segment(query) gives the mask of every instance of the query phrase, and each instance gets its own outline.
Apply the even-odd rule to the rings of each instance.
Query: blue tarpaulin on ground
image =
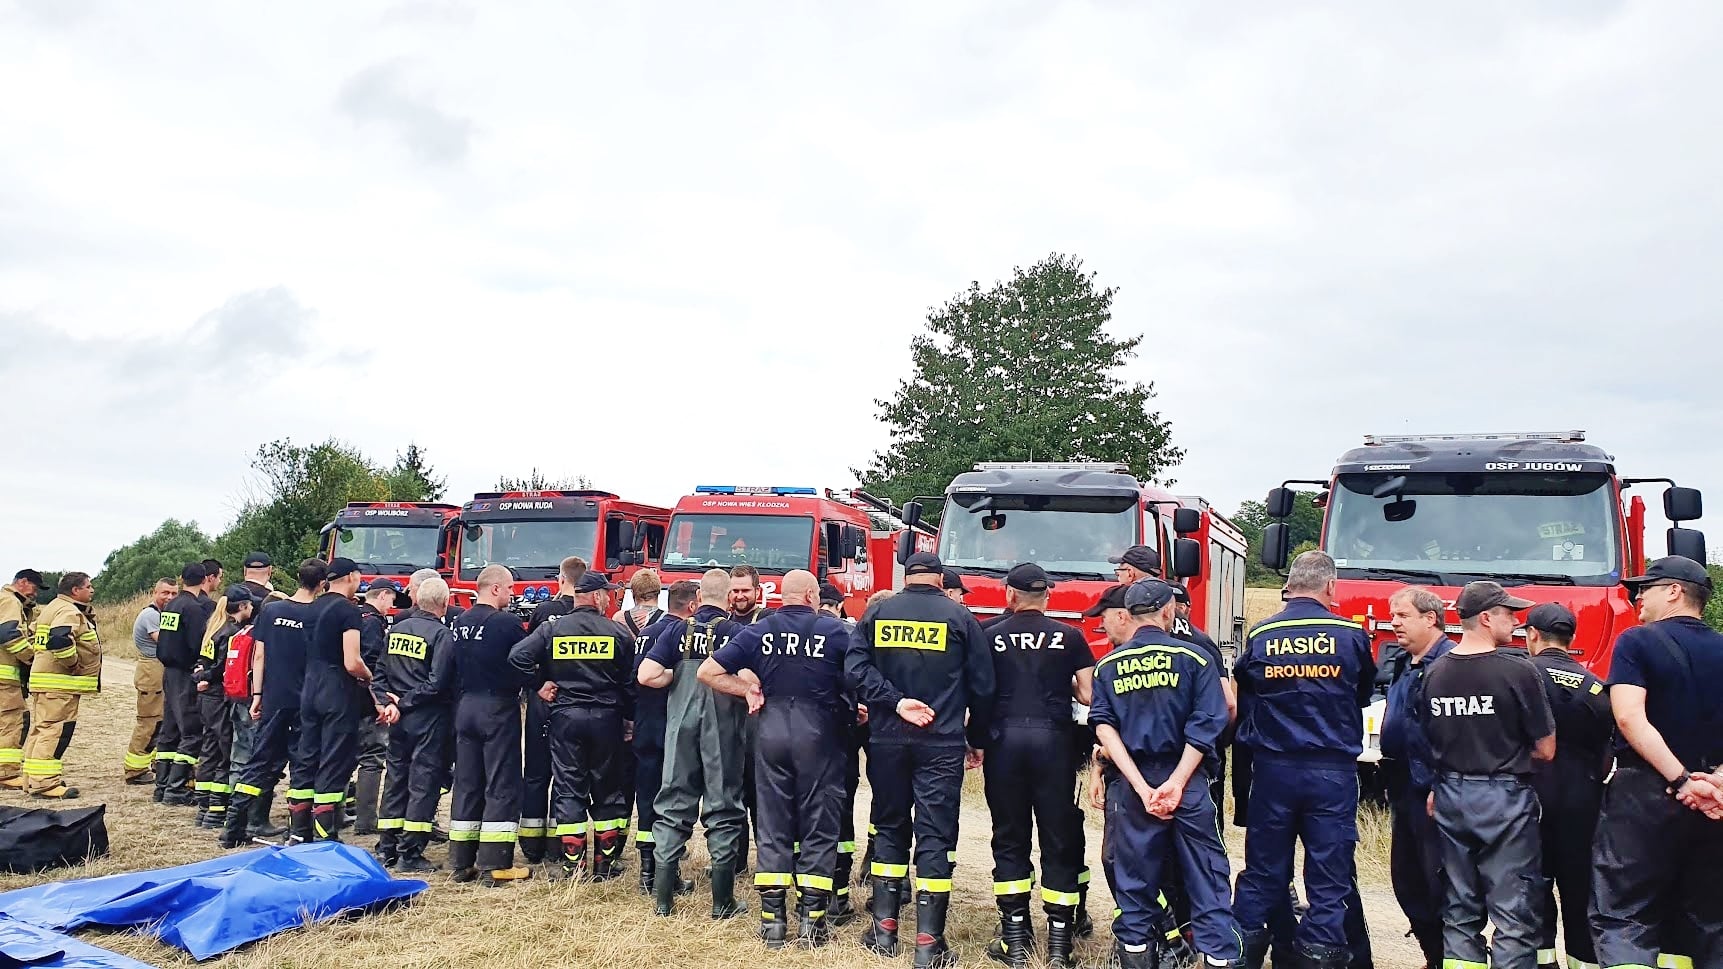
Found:
[[[0,969],[23,967],[30,969],[150,969],[147,964],[80,941],[55,931],[12,919],[0,913]]]
[[[179,867],[46,884],[0,894],[0,914],[45,928],[69,932],[85,926],[142,927],[202,960],[300,925],[410,897],[427,889],[425,881],[392,878],[370,854],[358,848],[334,841],[279,848],[261,848]]]

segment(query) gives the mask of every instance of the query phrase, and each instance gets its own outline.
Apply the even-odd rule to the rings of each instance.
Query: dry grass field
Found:
[[[451,884],[444,873],[430,876],[431,890],[398,910],[290,931],[207,964],[222,967],[343,967],[347,969],[417,969],[421,967],[679,966],[683,969],[728,969],[768,958],[753,937],[755,917],[716,924],[704,916],[704,879],[681,913],[667,920],[653,917],[649,901],[636,893],[633,861],[623,879],[603,885],[550,883],[540,879],[513,888],[493,889]],[[85,791],[81,804],[106,803],[112,854],[79,869],[28,876],[0,876],[0,891],[55,879],[155,868],[199,860],[218,853],[213,834],[191,827],[192,810],[165,808],[150,802],[149,789],[121,784],[121,758],[134,713],[129,634],[137,602],[101,610],[102,632],[109,652],[101,693],[84,704],[76,741],[66,757],[68,779]],[[981,953],[994,925],[987,816],[977,775],[966,786],[950,937],[964,966],[990,965]],[[1405,924],[1387,888],[1385,819],[1369,811],[1361,821],[1360,872],[1380,968],[1401,969],[1421,964],[1415,950],[1401,936]],[[841,930],[836,945],[814,952],[788,950],[768,957],[771,965],[877,969],[883,962],[857,945],[858,925]],[[190,958],[141,932],[83,933],[85,939],[162,967],[194,965]],[[1098,872],[1099,820],[1091,811],[1089,853],[1097,874],[1089,909],[1102,925],[1095,939],[1079,947],[1084,965],[1102,966],[1110,940],[1103,924],[1111,903]],[[1279,597],[1251,592],[1252,620],[1272,612]],[[686,871],[697,876],[705,864],[703,841],[696,836]],[[1229,827],[1227,834],[1236,869],[1242,858],[1242,832]],[[27,804],[20,794],[4,794],[0,804]],[[441,862],[445,849],[435,846],[431,858]],[[374,839],[352,839],[368,848]]]

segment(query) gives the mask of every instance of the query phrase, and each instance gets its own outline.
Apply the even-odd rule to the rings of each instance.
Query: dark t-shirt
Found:
[[[1614,643],[1609,684],[1638,686],[1646,690],[1645,714],[1679,760],[1690,770],[1712,767],[1723,761],[1723,706],[1711,693],[1711,687],[1723,681],[1723,636],[1695,618],[1679,617],[1625,630]],[[1673,655],[1659,632],[1666,632],[1686,658],[1685,664]],[[1616,737],[1616,752],[1632,754],[1624,738]]]
[[[253,624],[253,637],[264,645],[263,714],[299,709],[302,689],[305,678],[310,626],[315,604],[290,599],[267,602]]]
[[[744,628],[711,656],[729,674],[745,668],[757,673],[768,704],[774,699],[802,698],[836,713],[848,709],[843,697],[845,678],[843,664],[850,637],[841,620],[819,614],[807,606],[787,606]]]
[[[1094,667],[1093,655],[1081,629],[1048,617],[1037,610],[1020,610],[984,628],[986,641],[993,653],[996,687],[995,703],[996,721],[1027,720],[1061,725],[1072,721],[1073,679],[1080,671]]]
[[[1475,655],[1451,651],[1425,673],[1416,687],[1420,713],[1438,771],[1474,775],[1509,774],[1529,776],[1533,770],[1531,753],[1537,741],[1554,734],[1554,720],[1543,686],[1544,676],[1528,659],[1498,650]]]
[[[353,601],[342,595],[330,593],[324,595],[313,603],[315,612],[308,662],[308,670],[314,667],[333,667],[340,670],[344,667],[343,642],[345,631],[361,631],[363,612]]]

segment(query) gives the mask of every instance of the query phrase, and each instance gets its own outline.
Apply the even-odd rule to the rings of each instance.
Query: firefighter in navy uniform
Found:
[[[1230,717],[1216,661],[1167,632],[1175,622],[1174,592],[1168,583],[1152,578],[1135,581],[1125,591],[1123,609],[1108,609],[1109,638],[1124,641],[1096,665],[1090,719],[1115,771],[1105,795],[1106,836],[1120,915],[1115,921],[1115,953],[1122,969],[1151,969],[1156,963],[1156,921],[1161,910],[1160,887],[1167,867],[1179,867],[1190,902],[1196,945],[1208,967],[1235,966],[1243,946],[1227,903],[1229,867],[1219,835],[1218,813],[1207,788],[1204,766],[1211,762]]]
[[[636,837],[639,865],[639,887],[642,894],[653,895],[656,860],[653,829],[656,823],[654,804],[662,783],[667,713],[667,690],[638,685],[638,673],[657,636],[679,621],[685,621],[694,614],[699,591],[699,582],[684,580],[672,584],[666,592],[666,611],[659,619],[646,625],[637,638],[634,665],[637,691],[634,727],[631,751],[636,760],[635,773]]]
[[[1652,562],[1643,575],[1625,581],[1638,603],[1641,624],[1623,631],[1613,645],[1609,693],[1616,726],[1615,769],[1606,786],[1594,842],[1590,920],[1600,966],[1689,966],[1701,969],[1723,966],[1723,893],[1716,880],[1723,867],[1723,824],[1700,811],[1718,812],[1709,779],[1723,761],[1723,708],[1714,695],[1715,684],[1723,683],[1723,636],[1706,625],[1702,619],[1715,588],[1706,568],[1684,557],[1670,556]]]
[[[224,622],[204,644],[198,662],[193,671],[193,681],[202,729],[197,750],[196,789],[206,799],[196,821],[199,828],[218,829],[224,827],[232,793],[231,763],[233,739],[233,724],[224,687],[224,676],[229,640],[251,622],[255,605],[246,586],[236,585],[229,588],[223,598]]]
[[[386,785],[379,811],[379,857],[398,871],[410,873],[434,872],[440,867],[425,860],[424,852],[431,839],[453,728],[453,692],[456,652],[455,634],[442,622],[448,606],[449,588],[439,576],[423,580],[416,590],[416,608],[397,620],[389,632],[385,655],[379,667],[378,685],[400,712],[400,720],[390,728]]]
[[[550,843],[550,807],[552,768],[549,740],[549,704],[533,690],[525,693],[525,714],[522,763],[522,797],[517,843],[522,858],[529,864],[539,864],[546,859]],[[527,620],[526,631],[530,634],[550,619],[569,614],[574,608],[574,588],[590,567],[584,558],[569,555],[560,562],[558,577],[558,594],[538,604]]]
[[[1243,936],[1245,966],[1260,969],[1270,941],[1268,926],[1272,908],[1286,900],[1297,840],[1304,844],[1304,876],[1310,903],[1295,932],[1296,951],[1316,969],[1344,969],[1351,959],[1346,927],[1348,900],[1353,890],[1358,792],[1356,760],[1362,749],[1362,709],[1371,698],[1376,669],[1368,636],[1359,625],[1332,613],[1336,575],[1333,559],[1321,551],[1308,551],[1293,561],[1286,584],[1287,607],[1252,630],[1236,676],[1242,714],[1236,744],[1250,747],[1253,773],[1245,850],[1246,866],[1236,883],[1234,913]]]
[[[514,575],[505,566],[487,565],[476,579],[475,606],[464,611],[453,626],[456,643],[455,763],[451,801],[449,859],[456,881],[471,881],[482,876],[488,886],[498,886],[530,878],[532,869],[514,865],[522,781],[521,677],[508,661],[510,650],[526,635],[519,620],[506,610],[512,598]]]
[[[702,684],[733,697],[746,697],[759,722],[756,753],[758,833],[755,883],[761,897],[761,936],[768,948],[781,948],[787,940],[787,898],[792,882],[798,891],[798,941],[814,947],[830,941],[826,920],[834,887],[843,793],[843,761],[832,753],[844,746],[843,730],[853,715],[845,696],[844,657],[850,636],[841,621],[818,613],[818,579],[806,570],[791,570],[784,575],[781,607],[738,633],[703,662],[697,673]],[[753,671],[753,680],[736,675],[743,669]]]
[[[1041,850],[1041,896],[1048,920],[1048,965],[1061,966],[1070,964],[1083,845],[1072,821],[1081,822],[1072,786],[1078,767],[1072,742],[1071,700],[1089,704],[1093,657],[1081,629],[1047,617],[1044,612],[1053,581],[1039,565],[1027,563],[1014,566],[1005,577],[1007,615],[984,630],[992,652],[996,686],[992,734],[984,767],[986,798],[991,816],[994,892],[1000,915],[999,931],[987,951],[989,957],[1017,968],[1027,964],[1034,939],[1030,912],[1035,870],[1030,860],[1032,833],[1038,833]]]
[[[1567,957],[1584,964],[1597,964],[1587,913],[1590,892],[1591,850],[1615,725],[1606,686],[1568,653],[1577,623],[1574,614],[1561,604],[1545,603],[1531,609],[1524,624],[1532,661],[1545,675],[1544,689],[1556,722],[1557,750],[1553,762],[1535,764],[1532,782],[1539,801],[1544,883],[1539,892],[1542,934],[1538,948],[1539,966],[1556,967],[1557,893]]]
[[[873,796],[872,920],[862,943],[877,954],[894,955],[898,949],[898,925],[913,836],[917,887],[916,967],[924,969],[956,962],[944,937],[967,745],[969,765],[979,766],[987,743],[995,686],[993,660],[983,632],[969,612],[943,594],[944,567],[935,554],[917,551],[905,563],[905,589],[869,610],[858,624],[845,662],[849,681],[872,712],[868,770]]]
[[[194,803],[190,786],[197,761],[195,753],[201,735],[193,673],[202,649],[207,615],[199,591],[207,576],[201,563],[193,562],[182,567],[181,589],[162,610],[156,655],[163,667],[164,714],[157,736],[155,760],[156,779],[154,801],[172,806],[182,806]]]
[[[31,797],[57,800],[77,797],[79,791],[63,783],[63,757],[73,738],[82,697],[100,689],[101,651],[91,602],[95,590],[88,574],[70,571],[60,578],[55,599],[37,610],[34,621],[32,669],[29,680],[32,688],[32,723],[23,751],[24,788]]]
[[[348,782],[359,761],[359,722],[370,715],[391,723],[399,711],[374,697],[370,688],[373,675],[361,656],[362,612],[351,598],[362,581],[355,561],[338,557],[328,563],[326,592],[313,604],[308,625],[306,672],[300,702],[301,742],[312,769],[313,802],[312,823],[315,840],[338,840]]]
[[[17,573],[13,583],[0,592],[0,789],[22,790],[24,782],[22,772],[23,744],[29,729],[29,716],[24,689],[33,658],[33,620],[37,610],[37,594],[46,586],[39,572],[25,568]]]
[[[590,873],[597,882],[620,875],[622,844],[628,825],[623,759],[628,756],[624,739],[633,717],[634,639],[622,625],[608,618],[614,591],[623,588],[598,571],[586,571],[575,588],[573,611],[539,626],[511,649],[510,662],[532,692],[550,685],[549,746],[553,772],[552,816],[562,851],[561,873],[568,878],[585,873],[589,829],[595,850]]]
[[[857,847],[855,821],[856,794],[859,788],[861,751],[865,748],[868,734],[866,705],[853,702],[852,694],[847,724],[841,734],[845,758],[843,771],[844,795],[834,881],[834,891],[827,910],[827,922],[833,926],[843,926],[854,920],[856,912],[851,899],[851,891]],[[844,614],[845,596],[840,588],[829,582],[821,582],[819,589],[819,612],[840,620],[847,633],[853,633],[856,623]]]
[[[220,845],[231,850],[249,844],[249,836],[266,828],[275,787],[286,771],[289,781],[286,798],[289,810],[289,828],[293,841],[312,841],[313,775],[300,735],[300,704],[314,601],[325,580],[328,565],[319,558],[304,559],[298,570],[298,589],[290,599],[267,602],[254,620],[250,716],[258,722],[254,752],[237,779]]]

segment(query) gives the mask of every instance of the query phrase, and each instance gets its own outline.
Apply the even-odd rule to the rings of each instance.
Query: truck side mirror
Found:
[[[1197,509],[1180,507],[1174,511],[1173,520],[1174,531],[1178,534],[1185,535],[1197,532],[1201,525],[1201,515]]]
[[[623,520],[618,523],[617,534],[618,551],[633,551],[637,543],[637,530],[635,522],[627,520]]]
[[[320,527],[319,536],[325,536],[336,527],[336,523],[332,521]],[[1667,503],[1667,495],[1666,497],[1666,505]]]
[[[830,570],[841,570],[846,560],[845,527],[843,523],[834,521],[824,523],[825,533],[826,557],[824,561],[825,567]]]
[[[1174,541],[1173,556],[1173,569],[1174,577],[1182,579],[1198,576],[1201,571],[1201,544],[1193,539],[1180,538]]]
[[[920,525],[923,519],[923,507],[920,502],[911,500],[905,503],[902,510],[902,519],[909,530],[913,530]]]
[[[915,550],[914,532],[907,529],[899,534],[897,541],[896,559],[900,565],[906,565],[908,559]]]
[[[1288,526],[1282,522],[1276,522],[1269,525],[1264,529],[1259,557],[1261,564],[1271,570],[1280,571],[1285,569],[1289,556],[1289,536]]]
[[[1678,527],[1667,529],[1666,538],[1668,554],[1682,556],[1702,564],[1706,562],[1706,545],[1704,533],[1698,530]]]
[[[1290,488],[1278,487],[1270,491],[1265,501],[1265,510],[1268,517],[1275,519],[1284,519],[1290,517],[1294,510],[1295,494]]]
[[[1702,517],[1702,496],[1698,489],[1682,487],[1669,487],[1663,494],[1664,516],[1672,522],[1693,521]]]

